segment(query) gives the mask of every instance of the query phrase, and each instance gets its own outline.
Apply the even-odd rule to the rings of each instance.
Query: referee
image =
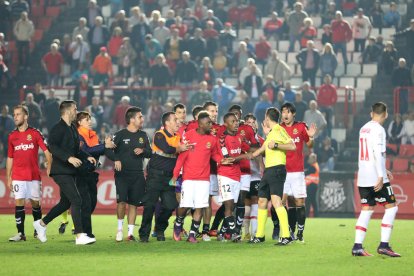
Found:
[[[281,238],[278,245],[286,245],[292,242],[289,231],[287,212],[282,204],[283,189],[286,177],[286,151],[292,151],[297,148],[291,138],[287,133],[285,129],[278,124],[280,113],[278,109],[271,107],[266,110],[265,119],[263,123],[263,131],[267,136],[265,141],[261,148],[257,150],[253,153],[252,158],[255,158],[264,152],[266,157],[265,162],[265,170],[259,186],[258,197],[259,195],[258,206],[258,226],[256,236],[250,240],[250,243],[261,243],[265,241],[265,227],[268,214],[268,200],[271,199],[272,204],[280,220],[281,230]]]
[[[161,199],[161,210],[155,222],[156,235],[158,241],[165,241],[165,237],[164,232],[168,226],[168,221],[178,204],[175,193],[175,187],[169,185],[169,182],[173,175],[173,171],[177,160],[178,153],[185,151],[189,148],[186,144],[180,144],[180,135],[176,134],[179,128],[179,121],[174,112],[167,112],[162,115],[162,123],[163,127],[155,133],[152,146],[152,150],[153,154],[149,163],[148,168],[147,189],[144,198],[144,208],[141,226],[139,230],[140,242],[147,242],[150,234],[153,215],[156,203]]]

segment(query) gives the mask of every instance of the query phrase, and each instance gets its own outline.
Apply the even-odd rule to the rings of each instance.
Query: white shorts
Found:
[[[209,181],[190,180],[186,180],[182,182],[181,192],[181,196],[180,207],[187,208],[204,208],[209,206],[209,189],[210,185]]]
[[[230,178],[218,175],[217,178],[218,178],[219,190],[219,201],[222,202],[230,200],[234,200],[235,203],[237,203],[240,191],[241,184],[237,181]]]
[[[13,191],[15,199],[31,199],[36,201],[40,201],[41,197],[41,181],[37,180],[27,181],[22,181],[14,180],[12,181]]]
[[[240,181],[241,185],[241,189],[242,191],[246,191],[248,192],[250,191],[251,175],[241,175],[241,179]]]
[[[283,193],[289,195],[287,196],[292,196],[295,198],[306,198],[307,196],[306,189],[306,185],[304,172],[296,172],[290,173],[288,172],[286,176]]]
[[[210,184],[209,195],[211,196],[215,196],[219,195],[218,183],[217,176],[218,175],[212,175],[211,173],[210,178]]]

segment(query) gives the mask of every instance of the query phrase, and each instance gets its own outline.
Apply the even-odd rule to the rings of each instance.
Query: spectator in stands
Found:
[[[331,26],[329,24],[325,24],[323,27],[323,32],[321,40],[322,45],[326,45],[328,43],[332,44],[332,35]]]
[[[166,87],[172,84],[171,73],[169,68],[165,61],[165,57],[163,54],[159,54],[155,60],[155,64],[150,67],[148,75],[148,83],[150,87],[159,87],[156,89],[151,91],[154,97],[158,97],[162,98],[163,103],[167,97],[167,93],[168,93],[166,88],[162,89],[161,87]]]
[[[218,50],[215,54],[213,61],[213,67],[215,74],[215,76],[220,78],[224,79],[229,75],[229,71],[227,63],[228,62],[227,58],[224,54],[222,50]]]
[[[391,121],[388,127],[387,133],[388,139],[388,143],[393,144],[397,144],[397,145],[401,144],[401,139],[403,135],[403,124],[402,117],[400,113],[398,113],[394,115],[393,121]]]
[[[279,91],[278,93],[275,101],[274,104],[275,107],[280,110],[282,106],[285,102],[284,97],[285,99],[285,93],[283,91]]]
[[[318,110],[318,105],[316,101],[312,99],[309,103],[309,108],[305,113],[304,118],[304,122],[309,126],[314,123],[317,127],[318,131],[316,135],[318,138],[321,137],[325,136],[323,132],[326,127],[327,123],[325,118],[322,113]]]
[[[198,81],[205,81],[207,82],[209,86],[211,86],[215,84],[215,73],[213,68],[209,57],[204,57],[201,65],[198,72],[199,72]]]
[[[334,170],[335,164],[334,153],[335,153],[331,143],[331,138],[327,137],[325,137],[324,141],[323,139],[322,147],[318,150],[317,155],[318,155],[320,171],[325,172],[329,172]]]
[[[86,63],[80,63],[77,69],[72,73],[71,77],[71,81],[66,84],[67,85],[76,85],[80,82],[81,78],[81,76],[85,74],[86,75],[88,76],[89,74],[88,65],[87,67]]]
[[[294,103],[296,95],[296,91],[292,88],[291,84],[289,81],[285,83],[284,96],[284,102],[287,102]]]
[[[376,1],[370,12],[370,14],[372,25],[374,28],[378,28],[379,29],[379,33],[382,33],[382,29],[384,25],[384,13],[382,9],[381,4],[379,1]]]
[[[229,54],[232,55],[233,53],[233,43],[237,37],[236,31],[232,29],[232,23],[230,22],[226,22],[224,25],[224,29],[220,31],[219,37],[220,43],[220,44],[223,48],[224,45],[226,47]]]
[[[182,87],[188,89],[192,88],[197,82],[198,78],[198,68],[195,62],[190,59],[191,57],[189,52],[185,50],[182,54],[182,60],[180,60],[177,64],[176,74],[175,77],[177,85]]]
[[[357,52],[363,52],[365,48],[366,43],[366,39],[369,38],[371,33],[372,27],[371,23],[368,17],[364,15],[363,10],[362,8],[358,8],[357,15],[353,17],[352,27],[353,31],[354,43],[354,51]]]
[[[271,107],[272,107],[272,103],[269,99],[268,93],[267,92],[263,92],[260,97],[260,101],[257,101],[254,106],[253,113],[257,119],[258,122],[263,122],[265,118],[266,110]]]
[[[244,41],[240,41],[238,51],[234,54],[233,59],[232,66],[233,64],[233,74],[239,74],[243,68],[247,66],[248,62],[247,63],[248,59],[252,57],[251,53],[247,50],[247,45]]]
[[[307,43],[307,48],[302,50],[296,57],[297,60],[301,67],[302,75],[302,80],[304,81],[309,80],[313,88],[316,86],[315,79],[316,81],[316,74],[319,68],[320,64],[320,56],[318,50],[314,48],[314,43],[311,39]]]
[[[345,65],[345,67],[348,63],[347,50],[347,42],[349,42],[352,38],[352,31],[351,27],[347,21],[343,19],[341,11],[337,11],[335,16],[335,20],[333,20],[331,24],[332,36],[332,40],[334,48],[334,52],[338,54],[341,52],[343,61]]]
[[[170,37],[171,33],[171,32],[169,28],[165,26],[165,19],[161,18],[159,21],[159,23],[158,27],[155,28],[153,34],[154,38],[158,40],[161,46],[162,47],[164,48],[165,43],[168,38]],[[178,31],[177,34],[178,36]]]
[[[313,217],[319,217],[317,195],[319,180],[319,169],[320,171],[319,165],[317,161],[317,155],[314,153],[310,153],[307,162],[306,161],[304,170],[305,174],[305,177],[307,197],[305,201],[306,217],[310,217],[310,211],[312,206],[313,212]]]
[[[160,103],[158,99],[159,98],[153,98],[151,101],[149,109],[148,108],[147,114],[148,126],[157,129],[159,129],[161,122],[161,117],[164,112],[163,106]]]
[[[379,47],[381,51],[383,51],[385,47],[384,40],[382,35],[378,35],[376,38],[375,44]]]
[[[44,106],[46,101],[46,96],[43,92],[43,89],[41,84],[40,83],[36,83],[34,86],[33,97],[34,97],[34,101],[40,105],[42,111],[44,110]]]
[[[413,86],[413,82],[411,77],[411,73],[409,69],[406,64],[406,60],[404,58],[400,58],[399,60],[398,67],[394,69],[393,73],[392,74],[392,83],[394,87],[400,87],[399,98],[400,113],[404,115],[408,110],[409,96],[409,95],[407,87]]]
[[[81,75],[80,81],[76,86],[74,94],[73,99],[77,102],[79,110],[84,110],[86,106],[90,105],[95,92],[94,91],[93,87],[89,82],[89,77],[86,75]]]
[[[136,57],[137,59],[137,54],[132,46],[130,42],[130,38],[128,37],[124,37],[122,41],[122,44],[118,52],[117,58],[118,62],[118,75],[124,77],[126,81],[131,75],[131,70],[134,66],[135,62]]]
[[[50,51],[43,56],[41,61],[43,68],[44,69],[46,73],[47,83],[48,86],[58,86],[59,84],[59,78],[63,70],[64,61],[62,56],[59,52],[58,50],[58,46],[55,42],[50,45]]]
[[[227,85],[224,82],[221,78],[217,78],[216,80],[216,84],[213,89],[212,92],[213,101],[219,104],[219,117],[223,116],[227,111],[231,102],[232,102],[235,97],[237,93],[237,92],[234,88]]]
[[[270,44],[267,40],[265,36],[260,36],[259,41],[256,43],[255,48],[256,59],[256,63],[262,65],[263,70],[265,65],[266,64],[271,52],[271,48],[272,48]]]
[[[3,82],[5,78],[8,82],[11,78],[9,71],[9,70],[3,59],[3,57],[0,53],[0,92],[2,92],[3,88]]]
[[[132,44],[134,48],[137,52],[141,52],[144,51],[145,39],[145,38],[151,31],[148,24],[147,23],[146,18],[144,14],[140,14],[139,19],[139,20],[132,28],[130,37],[131,39]]]
[[[153,32],[155,28],[159,26],[159,25],[158,21],[162,18],[161,14],[159,10],[153,10],[151,13],[151,15],[148,23],[151,33]]]
[[[152,65],[154,62],[155,57],[159,54],[162,53],[162,48],[160,44],[151,34],[147,34],[145,37],[144,55],[146,60],[149,64],[150,65]]]
[[[246,44],[248,52],[255,58],[254,53],[255,53],[255,49],[253,44],[251,43],[250,38],[249,36],[246,36],[243,40]]]
[[[140,20],[141,10],[139,6],[135,6],[130,9],[129,26],[132,31],[132,29],[133,27],[140,22]],[[125,10],[128,11],[128,8],[127,10],[125,6]]]
[[[393,69],[397,66],[398,60],[398,53],[394,46],[393,42],[388,40],[385,44],[385,48],[381,54],[379,65],[379,72],[380,72],[386,75],[391,75],[393,71]]]
[[[105,86],[109,85],[108,84],[109,78],[111,78],[113,74],[112,62],[110,57],[107,52],[107,48],[106,47],[102,47],[101,46],[99,55],[96,56],[92,65],[91,72],[92,70],[93,76],[94,74],[93,81],[94,85],[98,85],[102,84]]]
[[[317,102],[320,107],[320,111],[325,114],[325,116],[327,123],[327,133],[329,137],[331,134],[332,126],[333,108],[337,102],[337,90],[336,86],[332,84],[332,80],[330,75],[326,75],[324,78],[324,82],[321,86],[317,95]]]
[[[401,143],[404,144],[408,144],[408,142],[412,145],[414,145],[414,111],[411,111],[406,119],[403,124],[402,136]]]
[[[130,97],[128,96],[123,96],[121,99],[120,103],[116,106],[113,117],[113,123],[116,129],[120,129],[126,127],[125,116],[126,111],[131,107],[130,104]],[[107,106],[110,106],[110,100],[108,104]],[[109,113],[108,110],[107,113]]]
[[[0,32],[7,35],[8,34],[11,17],[10,5],[8,1],[4,0],[0,0]]]
[[[13,1],[10,7],[10,9],[11,15],[14,21],[15,21],[22,17],[21,16],[22,12],[26,12],[26,14],[29,14],[30,12],[30,8],[28,2],[27,2],[24,0],[15,0],[17,1]]]
[[[384,27],[388,28],[389,27],[395,27],[396,30],[398,30],[400,23],[401,18],[400,14],[397,9],[397,6],[395,2],[391,2],[389,8],[389,10],[385,12],[384,17]]]
[[[122,44],[123,38],[122,33],[122,29],[119,27],[115,27],[113,30],[112,35],[108,43],[108,53],[110,57],[114,60],[116,60],[120,48]]]
[[[277,84],[282,84],[287,80],[289,80],[292,72],[289,66],[286,62],[279,58],[277,49],[271,52],[271,56],[266,65],[264,70],[265,75],[272,75],[274,80]]]
[[[207,7],[203,4],[203,0],[196,0],[194,6],[193,10],[193,14],[200,20],[207,16]]]
[[[0,55],[2,55],[6,63],[8,62],[9,53],[8,49],[9,45],[8,41],[5,40],[5,34],[0,32]]]
[[[215,30],[219,33],[223,28],[223,24],[221,20],[217,17],[214,15],[214,11],[210,9],[210,10],[207,11],[207,15],[204,19],[203,17],[202,23],[201,25],[203,29],[207,28],[209,20],[210,22],[211,20],[214,24],[213,25]]]
[[[308,17],[308,14],[304,11],[303,10],[303,4],[299,2],[296,2],[294,6],[295,10],[290,13],[288,18],[289,34],[290,37],[289,52],[293,52],[294,51],[295,43],[296,41],[300,42],[301,37],[300,30],[304,23],[304,19]]]
[[[276,97],[277,93],[279,90],[280,86],[277,86],[274,82],[273,76],[271,75],[267,75],[265,80],[265,84],[263,86],[261,90],[263,92],[261,93],[266,92],[269,100],[271,102],[273,102]]]
[[[313,100],[316,101],[316,93],[312,90],[310,88],[310,83],[306,81],[304,82],[303,82],[301,90],[302,94],[302,97],[304,101],[308,104]]]
[[[322,25],[329,24],[334,20],[336,15],[336,11],[337,11],[335,2],[330,2],[327,9],[326,10],[322,15]]]
[[[308,17],[304,19],[304,26],[300,28],[299,35],[300,33],[300,43],[301,49],[306,48],[307,46],[307,42],[311,40],[312,42],[317,36],[317,31],[315,27],[313,25],[313,20],[309,17]]]
[[[28,122],[30,126],[35,128],[40,129],[41,126],[42,114],[39,104],[34,101],[34,97],[32,93],[28,93],[25,100],[24,104],[28,107],[29,113],[30,114]]]
[[[96,57],[99,53],[101,48],[102,47],[106,46],[109,41],[110,37],[110,33],[106,25],[103,25],[103,19],[100,15],[95,18],[95,24],[91,28],[88,34],[88,38],[91,49],[91,54],[92,58]]]
[[[308,104],[304,101],[303,100],[302,92],[301,91],[297,91],[295,95],[295,100],[294,104],[296,108],[296,112],[295,119],[297,121],[303,121],[306,110],[308,110]]]
[[[192,55],[192,59],[199,65],[206,54],[207,50],[207,43],[205,39],[203,37],[203,33],[201,28],[196,28],[194,32],[194,36],[190,38],[189,43],[188,41],[189,51]]]
[[[20,68],[26,69],[29,67],[30,57],[30,42],[35,30],[34,28],[33,21],[29,20],[27,12],[21,12],[20,19],[16,23],[13,30],[14,34],[16,38],[16,47],[17,45],[19,64]]]
[[[83,38],[87,38],[88,36],[89,30],[90,30],[87,26],[87,20],[85,17],[81,17],[80,19],[79,17],[79,22],[78,26],[75,27],[72,33],[72,40],[76,40],[77,35],[81,34]]]
[[[207,21],[206,27],[203,31],[203,37],[205,38],[206,42],[206,55],[207,55],[212,58],[219,47],[219,35],[218,31],[214,28],[214,24],[216,24],[212,21]]]
[[[255,104],[259,99],[261,93],[261,89],[263,86],[263,81],[262,77],[257,75],[257,69],[258,69],[257,65],[253,64],[250,68],[250,73],[247,77],[246,75],[243,88],[246,93],[247,93],[248,97],[248,110],[252,110],[254,108]]]
[[[3,104],[1,111],[0,120],[0,140],[3,145],[4,148],[4,152],[7,153],[8,143],[8,137],[11,131],[15,129],[14,119],[13,118],[9,113],[9,108],[7,104]]]
[[[176,20],[175,24],[171,25],[170,29],[171,28],[177,28],[179,31],[179,36],[183,39],[188,32],[188,30],[187,25],[183,24],[182,18],[180,16],[176,16]]]
[[[55,95],[55,90],[50,88],[48,97],[45,102],[44,107],[44,115],[46,126],[49,134],[52,128],[60,119],[59,104],[59,100]]]
[[[193,107],[202,103],[213,100],[212,95],[212,94],[208,89],[208,85],[206,81],[201,81],[199,84],[199,90],[191,97],[190,102],[188,109],[188,110],[192,110]]]
[[[200,23],[198,18],[193,14],[191,9],[190,8],[186,8],[185,11],[183,18],[182,17],[183,24],[187,26],[187,32],[191,34],[191,35],[194,34],[195,29],[200,27]],[[174,20],[175,22],[175,19]]]
[[[72,72],[73,72],[78,69],[80,64],[90,63],[89,62],[90,52],[90,48],[88,44],[84,40],[82,36],[83,35],[78,34],[75,41],[71,42],[70,49],[72,53],[72,63],[71,68],[72,66]]]
[[[283,24],[282,20],[278,18],[278,16],[277,12],[272,12],[271,17],[270,19],[266,21],[264,26],[263,28],[263,32],[266,37],[268,40],[272,37],[277,41],[279,40],[281,36],[280,37],[281,28]]]
[[[88,7],[84,13],[83,17],[85,17],[86,18],[89,25],[89,28],[92,28],[96,23],[96,17],[100,16],[102,19],[103,17],[100,6],[98,6],[96,0],[90,0],[88,4]]]
[[[414,47],[414,19],[411,19],[410,23],[410,27],[402,31],[397,33],[395,36],[396,38],[401,37],[401,38],[405,38],[405,44],[407,49],[413,49]],[[407,51],[407,54],[408,64],[413,65],[414,65],[414,51],[410,50],[412,51]]]
[[[252,58],[248,58],[247,61],[247,65],[241,69],[238,80],[240,85],[243,86],[245,82],[247,76],[251,74],[252,68],[254,66],[256,66],[255,61],[256,60]],[[257,76],[262,77],[262,73],[260,69],[261,68],[256,67],[255,70]]]
[[[380,59],[382,52],[379,46],[377,45],[375,37],[370,37],[368,41],[369,41],[369,43],[367,47],[365,49],[362,54],[362,63],[365,64],[373,63],[377,63]]]
[[[337,59],[332,46],[330,43],[326,43],[324,47],[322,53],[320,57],[319,67],[321,72],[322,81],[320,82],[323,82],[323,80],[326,75],[330,75],[333,80],[333,78],[338,64]]]
[[[124,10],[118,10],[118,12],[116,14],[115,20],[111,23],[110,30],[111,34],[113,32],[114,28],[119,27],[121,28],[123,35],[127,35],[130,32],[129,19],[127,18]]]
[[[224,1],[222,0],[218,0],[217,3],[217,7],[215,7],[214,12],[215,16],[222,22],[227,22],[228,18],[228,13],[224,4]]]

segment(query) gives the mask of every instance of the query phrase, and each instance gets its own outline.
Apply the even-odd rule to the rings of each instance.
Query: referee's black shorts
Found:
[[[270,195],[276,195],[282,198],[284,185],[286,178],[286,174],[287,174],[285,165],[279,165],[271,167],[265,169],[261,182],[260,182],[258,194],[259,198],[265,198],[270,199]]]
[[[115,174],[115,181],[116,191],[117,203],[123,202],[134,206],[138,206],[142,205],[143,195],[144,197],[146,187],[146,183],[143,172],[135,172],[137,173],[119,174]]]

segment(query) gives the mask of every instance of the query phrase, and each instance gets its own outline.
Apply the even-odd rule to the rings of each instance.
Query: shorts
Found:
[[[242,191],[246,191],[248,192],[250,191],[251,175],[241,175],[240,184],[241,182],[241,189]]]
[[[41,181],[38,180],[26,181],[13,180],[12,183],[14,196],[16,200],[19,199],[31,199],[35,201],[40,201],[41,197]]]
[[[137,174],[119,175],[115,175],[115,179],[116,193],[117,203],[123,202],[134,206],[138,206],[142,205],[143,197],[145,193],[146,183],[143,173],[135,173]]]
[[[175,193],[181,193],[183,178],[182,180],[182,175],[181,175],[177,178],[176,182],[175,191]]]
[[[247,194],[246,197],[247,199],[251,199],[251,197],[256,196],[256,197],[258,196],[258,192],[259,186],[261,181],[259,180],[254,180],[256,181],[251,181],[250,184],[250,190]]]
[[[270,195],[276,195],[282,198],[283,194],[284,185],[286,178],[286,174],[287,174],[285,165],[279,165],[271,167],[265,169],[262,179],[259,186],[258,194],[259,198],[265,198],[270,199]]]
[[[204,208],[209,206],[209,197],[210,183],[209,181],[195,180],[184,180],[182,184],[181,192],[181,196],[180,207],[183,208]]]
[[[361,205],[366,206],[375,206],[376,204],[381,205],[391,204],[396,202],[392,187],[389,183],[385,183],[380,191],[376,192],[374,191],[374,187],[358,187],[360,195],[361,201]]]
[[[219,199],[218,197],[219,202],[222,202],[232,200],[236,203],[237,203],[239,197],[240,191],[241,183],[233,179],[223,176],[218,175],[217,178],[218,178],[219,188]]]
[[[217,176],[218,175],[212,175],[211,173],[210,178],[210,186],[209,195],[211,196],[215,196],[219,195],[218,181]]]
[[[284,185],[284,189],[283,193],[289,195],[287,196],[292,196],[297,199],[302,198],[306,198],[307,196],[306,189],[306,185],[304,172],[288,172],[286,176],[286,180]]]

